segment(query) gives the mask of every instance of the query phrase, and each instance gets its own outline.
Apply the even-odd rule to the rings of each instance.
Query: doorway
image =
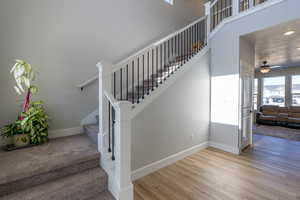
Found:
[[[296,142],[300,142],[300,49],[296,46],[300,46],[300,20],[296,20],[291,22],[255,32],[240,37],[240,96],[240,120],[239,143],[239,148],[241,152],[249,147],[254,148],[261,146],[267,146],[270,150],[272,145],[268,146],[267,144],[273,144],[275,150],[279,143],[284,145],[280,149],[284,152],[289,145]],[[290,33],[292,29],[295,34],[289,35],[285,34],[288,30]],[[264,66],[268,70],[262,70]]]

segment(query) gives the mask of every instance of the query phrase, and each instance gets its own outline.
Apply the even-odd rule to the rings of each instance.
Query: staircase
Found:
[[[207,45],[206,40],[206,19],[205,17],[198,20],[174,34],[166,38],[161,42],[143,50],[136,55],[125,60],[116,65],[111,73],[111,79],[112,85],[111,92],[115,100],[120,102],[125,101],[129,102],[135,105],[142,103],[152,92],[156,90],[162,85],[179,70],[184,66]],[[115,119],[115,110],[111,104],[111,102],[108,102],[108,133],[108,152],[111,153],[112,160],[114,160],[114,130],[113,130]],[[96,116],[97,122],[95,123],[89,123],[83,126],[85,132],[89,137],[93,143],[98,145],[99,121],[99,115]]]
[[[131,124],[134,111],[140,106],[140,108],[146,107],[150,101],[144,101],[156,92],[160,90],[172,77],[177,78],[180,70],[186,66],[197,55],[201,52],[205,53],[204,49],[207,45],[207,15],[197,20],[186,27],[168,36],[162,40],[147,47],[135,54],[115,65],[104,62],[100,62],[96,65],[99,69],[99,116],[94,112],[89,115],[84,121],[83,129],[85,133],[98,148],[101,153],[101,164],[103,168],[107,173],[109,178],[109,188],[113,193],[115,197],[129,200],[133,200],[133,187],[131,177]],[[85,82],[88,84],[93,82],[94,78]],[[79,85],[82,90],[84,85]],[[92,116],[96,117],[96,121]]]
[[[114,199],[107,189],[108,179],[106,172],[99,166],[100,160],[100,156],[95,145],[84,135],[78,135],[51,140],[47,143],[40,146],[9,152],[0,151],[0,158],[1,162],[0,169],[0,200],[18,200],[22,199],[27,200],[90,200],[88,199],[110,200]]]

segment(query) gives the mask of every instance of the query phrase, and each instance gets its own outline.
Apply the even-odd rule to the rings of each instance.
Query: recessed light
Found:
[[[288,31],[283,34],[286,36],[287,36],[291,35],[295,33],[295,31]]]
[[[298,47],[297,50],[300,50],[300,47]]]

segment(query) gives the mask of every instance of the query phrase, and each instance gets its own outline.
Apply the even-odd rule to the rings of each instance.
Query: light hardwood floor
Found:
[[[254,139],[255,148],[246,150],[241,156],[232,155],[213,148],[208,148],[149,175],[134,182],[135,194],[135,200],[209,200],[213,199],[230,200],[300,200],[300,142],[281,139],[268,136],[260,136],[256,135]]]

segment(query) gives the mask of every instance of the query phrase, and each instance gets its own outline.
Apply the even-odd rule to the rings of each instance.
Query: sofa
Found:
[[[281,107],[273,105],[264,105],[260,107],[259,112],[256,113],[256,123],[259,124],[269,125],[284,126],[292,128],[300,128],[300,107],[293,106],[289,107]]]

